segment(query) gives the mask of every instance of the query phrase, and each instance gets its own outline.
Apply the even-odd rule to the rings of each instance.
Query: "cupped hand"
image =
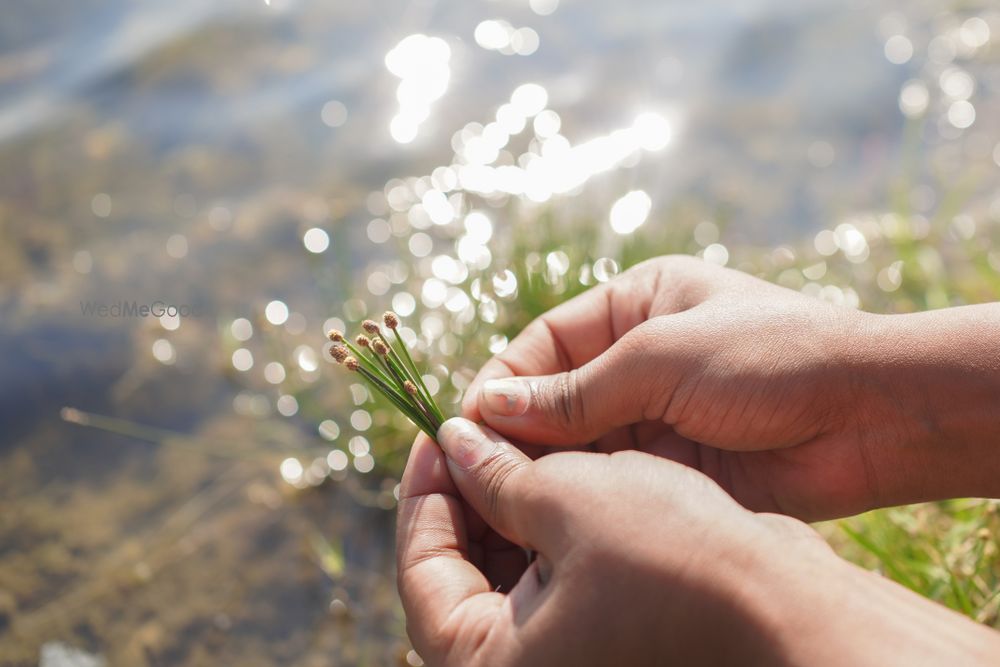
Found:
[[[462,414],[520,442],[612,452],[632,448],[678,461],[704,472],[749,508],[784,513],[811,520],[846,515],[899,499],[894,488],[907,471],[894,455],[905,444],[906,426],[894,409],[892,397],[871,389],[878,383],[864,376],[865,359],[856,349],[872,325],[859,310],[838,307],[733,270],[713,266],[698,259],[678,256],[650,260],[540,316],[481,370],[466,394]]]

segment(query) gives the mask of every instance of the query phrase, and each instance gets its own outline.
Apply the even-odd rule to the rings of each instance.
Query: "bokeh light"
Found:
[[[652,206],[652,201],[646,192],[638,190],[629,193],[617,200],[611,208],[610,217],[610,223],[612,228],[616,233],[624,235],[633,233],[647,220]]]
[[[233,367],[238,371],[249,371],[253,366],[254,362],[252,353],[247,348],[239,348],[232,353],[232,357],[231,359]]]
[[[449,64],[451,49],[445,41],[437,37],[429,37],[420,33],[407,36],[386,54],[385,63],[388,70],[400,80],[396,96],[400,108],[390,123],[390,134],[397,143],[408,144],[416,138],[421,124],[429,117],[431,105],[446,93],[451,76]]]
[[[271,300],[265,308],[265,317],[272,325],[279,326],[283,324],[288,320],[289,312],[287,305],[283,301],[277,300]]]
[[[325,252],[328,248],[330,244],[329,236],[326,231],[320,228],[313,227],[307,230],[303,236],[303,244],[308,251],[315,254],[319,254]]]

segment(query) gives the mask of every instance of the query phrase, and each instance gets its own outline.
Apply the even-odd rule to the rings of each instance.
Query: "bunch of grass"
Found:
[[[328,338],[335,343],[330,349],[331,356],[348,370],[360,374],[372,388],[387,399],[412,422],[431,437],[436,438],[437,432],[445,418],[427,388],[414,362],[407,345],[398,332],[400,320],[394,312],[386,312],[383,316],[383,324],[391,333],[391,339],[385,335],[379,324],[372,320],[365,320],[362,324],[365,333],[359,334],[353,343],[346,338],[343,332],[336,330],[328,331]]]

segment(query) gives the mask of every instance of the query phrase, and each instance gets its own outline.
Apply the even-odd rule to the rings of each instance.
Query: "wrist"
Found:
[[[744,555],[744,567],[730,581],[730,594],[743,628],[737,650],[740,656],[740,665],[783,665],[816,664],[816,639],[827,634],[830,617],[837,612],[830,593],[841,589],[837,582],[843,579],[845,562],[838,558],[821,537],[808,525],[784,515],[756,514],[755,518],[755,539],[747,545]]]
[[[661,654],[675,656],[677,664],[708,664],[777,665],[812,664],[796,658],[804,654],[799,642],[822,631],[818,626],[825,612],[809,608],[817,599],[808,589],[837,576],[845,563],[836,557],[824,540],[807,524],[783,515],[745,513],[744,520],[720,530],[726,540],[709,540],[708,551],[697,559],[712,563],[710,568],[695,568],[703,573],[710,572],[711,578],[701,577],[693,588],[694,595],[682,604],[683,612],[667,624],[674,630],[662,637],[667,641],[660,649]],[[687,647],[691,653],[677,655],[678,647]]]
[[[855,372],[855,385],[863,388],[859,403],[861,438],[874,444],[871,454],[873,465],[884,472],[881,504],[886,505],[962,496],[1000,496],[1000,421],[995,417],[1000,409],[1000,303],[904,315],[865,315]]]

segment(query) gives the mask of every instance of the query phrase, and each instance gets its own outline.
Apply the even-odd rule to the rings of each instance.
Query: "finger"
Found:
[[[601,355],[579,368],[541,376],[500,378],[483,382],[478,397],[479,414],[490,427],[520,442],[581,446],[596,440],[612,430],[648,419],[649,407],[669,398],[671,391],[671,377],[664,351],[654,344],[658,337],[647,331],[652,326],[644,326],[631,331]]]
[[[400,483],[400,497],[417,497],[432,494],[441,494],[458,498],[458,490],[448,473],[446,458],[433,440],[422,432],[417,435],[411,449]]]
[[[438,441],[448,457],[448,467],[452,477],[462,496],[491,527],[508,540],[526,548],[542,551],[551,543],[547,523],[551,518],[551,509],[532,474],[532,462],[526,455],[490,429],[484,428],[462,418],[454,418],[445,422],[438,433]]]
[[[548,374],[572,368],[594,357],[613,342],[607,322],[608,315],[606,291],[611,288],[605,283],[582,294],[535,319],[512,341],[504,351],[487,361],[467,389],[462,405],[462,414],[474,422],[480,419],[476,397],[482,384],[491,379],[522,375]],[[580,342],[577,332],[587,328],[592,333]]]
[[[469,605],[470,613],[488,614],[501,607],[503,596],[492,592],[485,576],[466,558],[468,541],[461,502],[449,475],[444,456],[435,443],[422,434],[414,444],[401,484],[397,534],[397,564],[399,592],[408,621],[408,631],[417,651],[429,660],[447,653],[457,637],[456,630],[449,627],[449,620],[459,605]],[[475,623],[467,627],[486,629],[489,624]],[[463,642],[477,638],[461,637]]]
[[[462,404],[462,415],[474,422],[480,418],[477,394],[482,384],[491,379],[525,375],[545,375],[576,368],[597,357],[628,331],[647,319],[658,294],[660,264],[646,263],[631,269],[613,281],[596,286],[538,317],[515,338],[505,350],[486,363],[468,388]]]

